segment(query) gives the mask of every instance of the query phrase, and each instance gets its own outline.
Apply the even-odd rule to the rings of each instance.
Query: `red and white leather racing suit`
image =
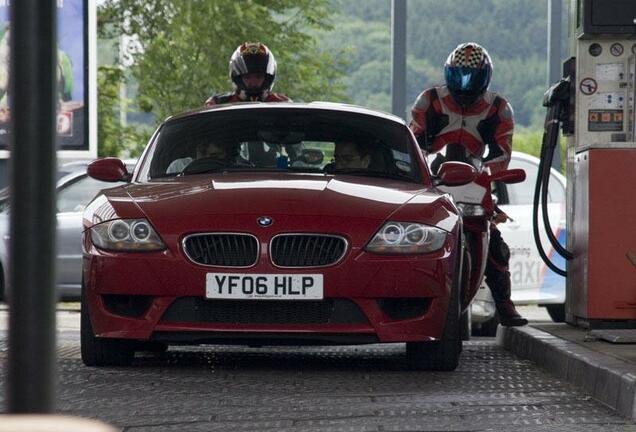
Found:
[[[412,117],[411,128],[423,150],[434,153],[442,149],[445,145],[455,143],[462,144],[474,157],[483,158],[487,148],[488,150],[484,163],[494,173],[506,169],[510,161],[512,136],[514,127],[513,112],[511,106],[505,99],[493,92],[487,91],[474,103],[467,107],[460,106],[453,98],[446,86],[432,87],[424,91],[418,96],[412,109]]]
[[[512,107],[505,99],[493,92],[487,91],[470,106],[464,107],[456,102],[445,85],[424,90],[417,98],[412,109],[412,121],[410,126],[422,150],[431,153],[439,151],[449,144],[461,144],[474,156],[483,160],[485,166],[490,168],[491,174],[507,169],[510,161],[514,124]],[[496,226],[492,224],[488,260],[485,272],[486,281],[492,293],[502,325],[522,325],[528,322],[517,313],[511,299],[511,281],[508,267],[510,255],[509,249]]]

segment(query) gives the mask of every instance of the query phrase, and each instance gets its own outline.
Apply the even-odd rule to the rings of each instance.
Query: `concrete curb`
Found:
[[[564,340],[542,331],[529,326],[523,327],[505,327],[499,326],[497,333],[497,344],[524,359],[530,360],[553,375],[578,387],[597,400],[613,409],[623,416],[636,422],[636,366],[611,356],[590,350],[573,342]]]
[[[118,432],[116,428],[100,421],[91,419],[52,414],[32,415],[27,414],[25,415],[0,415],[0,432]]]

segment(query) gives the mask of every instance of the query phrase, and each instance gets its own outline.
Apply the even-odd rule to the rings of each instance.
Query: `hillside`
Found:
[[[407,45],[407,99],[409,106],[423,88],[441,82],[443,65],[449,52],[462,41],[475,41],[485,46],[493,57],[494,75],[491,88],[508,98],[513,106],[518,125],[535,128],[541,127],[544,115],[541,100],[546,84],[547,0],[408,0]],[[390,55],[391,49],[390,16],[390,0],[367,0],[361,1],[333,0],[334,30],[317,34],[321,48],[335,52],[343,49],[347,63],[344,81],[348,94],[354,103],[390,112]]]

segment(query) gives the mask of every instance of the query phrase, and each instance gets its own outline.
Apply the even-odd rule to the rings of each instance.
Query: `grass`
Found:
[[[538,157],[540,156],[543,134],[543,130],[538,130],[519,128],[513,136],[513,150],[529,154]],[[565,174],[566,150],[566,146],[565,141],[561,137],[561,172]]]

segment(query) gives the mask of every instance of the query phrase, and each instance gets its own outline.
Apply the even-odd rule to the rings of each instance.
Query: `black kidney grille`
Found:
[[[340,237],[325,235],[299,234],[292,235],[281,235],[274,238],[271,244],[271,258],[273,263],[278,266],[285,267],[307,267],[324,266],[334,264],[341,259],[345,252],[346,248],[346,241]]]
[[[187,255],[192,261],[198,264],[219,266],[236,267],[246,267],[254,265],[258,258],[258,245],[257,240],[253,236],[242,234],[202,234],[188,237],[184,243],[184,248]]]

